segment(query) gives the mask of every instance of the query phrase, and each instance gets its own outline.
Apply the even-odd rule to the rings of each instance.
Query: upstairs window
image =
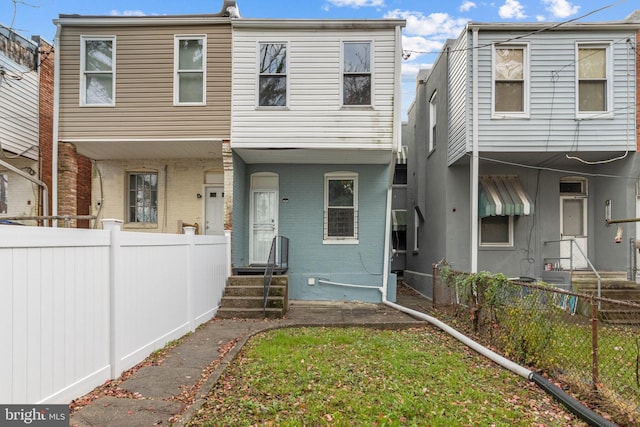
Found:
[[[430,99],[429,104],[429,124],[430,128],[429,141],[428,147],[430,153],[436,146],[436,126],[437,122],[436,107],[436,96],[438,92],[434,91]]]
[[[115,106],[115,37],[87,37],[83,36],[81,39],[81,73],[80,104],[84,106]]]
[[[358,237],[358,208],[357,185],[357,174],[351,173],[330,173],[325,175],[325,201],[324,224],[324,241],[331,240],[337,241],[342,240],[356,240]]]
[[[287,44],[283,43],[261,43],[259,51],[259,87],[258,106],[287,106]]]
[[[141,173],[128,173],[128,199],[127,203],[128,211],[128,222],[133,223],[142,223],[157,224],[158,220],[158,191],[157,187],[158,181],[158,174],[154,172],[145,172]]]
[[[174,66],[175,71],[174,78],[174,104],[179,105],[205,105],[206,81],[205,77],[206,73],[206,36],[175,36]]]
[[[505,116],[521,116],[527,113],[528,103],[528,85],[527,81],[528,75],[527,52],[525,46],[494,46],[494,113]]]
[[[345,42],[343,45],[343,105],[348,106],[367,106],[372,105],[372,87],[371,42]]]
[[[610,110],[608,93],[609,89],[608,74],[608,50],[606,46],[592,45],[578,45],[578,62],[577,66],[578,80],[578,114],[583,113],[606,112]]]

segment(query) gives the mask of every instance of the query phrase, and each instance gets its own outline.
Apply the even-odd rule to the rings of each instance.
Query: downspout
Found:
[[[51,178],[52,194],[52,215],[55,217],[58,213],[58,146],[59,124],[59,111],[60,89],[60,40],[61,24],[56,24],[56,33],[54,37],[54,49],[55,47],[54,68],[53,120],[52,139],[52,174]],[[52,225],[57,228],[57,220],[52,220]]]
[[[471,227],[471,273],[476,273],[478,269],[478,187],[479,156],[478,141],[478,29],[473,27],[472,40],[472,134],[471,138],[472,150],[472,159],[470,167],[471,201],[470,199]]]
[[[392,190],[395,167],[395,161],[397,154],[400,150],[401,140],[401,122],[400,118],[401,112],[401,81],[401,55],[396,55],[395,59],[394,78],[395,85],[394,90],[393,124],[392,141],[392,153],[389,165],[389,179],[387,191],[386,206],[385,231],[383,257],[383,272],[381,293],[383,302],[387,300],[388,282],[388,278],[391,261],[390,259],[391,241]],[[395,31],[395,52],[399,54],[402,50],[402,35],[400,26],[396,26]]]

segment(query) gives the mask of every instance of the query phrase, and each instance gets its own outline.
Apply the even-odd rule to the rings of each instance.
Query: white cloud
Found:
[[[457,38],[460,32],[467,23],[467,20],[460,18],[454,18],[446,13],[433,13],[426,16],[420,12],[412,11],[403,11],[396,9],[385,14],[384,18],[397,19],[406,19],[406,24],[405,33],[420,36],[428,36],[437,39],[443,40],[447,38]]]
[[[418,36],[409,37],[404,35],[402,38],[402,44],[403,50],[410,54],[410,58],[414,59],[424,54],[437,54],[442,50],[443,42],[435,40],[431,40]]]
[[[543,0],[543,2],[546,6],[546,10],[550,12],[555,18],[565,18],[572,15],[576,14],[580,8],[580,6],[573,5],[572,3],[566,0]]]
[[[521,3],[517,0],[506,0],[504,5],[499,8],[499,16],[504,19],[523,19],[528,16],[524,13],[524,8]]]
[[[465,0],[459,7],[459,11],[463,12],[467,12],[473,8],[477,7],[477,6],[474,2],[467,0]]]
[[[368,7],[380,7],[384,6],[384,0],[327,0],[331,5],[338,7],[349,7],[353,8]]]
[[[433,65],[428,63],[404,62],[402,65],[402,75],[404,81],[407,77],[409,78],[413,77],[413,81],[420,70],[425,69],[431,69]]]
[[[115,16],[147,16],[145,15],[147,14],[140,10],[126,10],[122,11],[116,10],[111,10],[110,15]]]

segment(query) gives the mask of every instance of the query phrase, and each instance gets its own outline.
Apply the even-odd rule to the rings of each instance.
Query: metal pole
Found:
[[[598,358],[598,305],[591,298],[592,316],[592,380],[592,389],[594,392],[597,391],[597,385],[599,381]]]

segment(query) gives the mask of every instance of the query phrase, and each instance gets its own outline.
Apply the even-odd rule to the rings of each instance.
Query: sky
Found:
[[[406,120],[406,113],[415,96],[415,76],[420,69],[430,67],[447,38],[456,38],[467,22],[545,22],[554,23],[580,18],[579,21],[604,21],[624,19],[640,6],[639,0],[497,0],[491,1],[467,0],[236,0],[242,17],[251,18],[356,19],[400,18],[407,21],[403,34],[403,50],[411,54],[402,63],[402,119]],[[54,42],[55,28],[52,22],[60,14],[101,15],[128,15],[132,16],[219,13],[224,0],[93,0],[0,0],[0,23],[13,29],[27,38],[38,34],[50,42]]]

